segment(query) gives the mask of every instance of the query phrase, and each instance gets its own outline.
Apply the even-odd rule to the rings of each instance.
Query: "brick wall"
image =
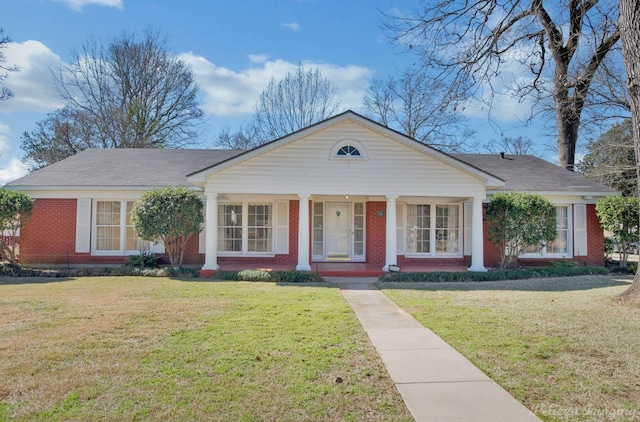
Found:
[[[21,231],[20,262],[24,264],[72,264],[82,262],[89,257],[89,254],[75,254],[76,210],[76,199],[35,199],[33,213],[31,218]]]
[[[604,265],[604,235],[597,216],[594,204],[586,204],[587,220],[587,256],[575,256],[572,260],[577,262],[581,265],[598,266]],[[500,260],[500,254],[498,248],[487,240],[485,234],[484,249],[484,263],[486,267],[495,267],[499,266]],[[566,259],[543,258],[531,258],[527,259],[520,259],[519,263],[526,266],[531,265],[546,265],[553,261],[565,260]]]
[[[367,263],[384,265],[386,258],[386,202],[378,201],[370,201],[366,203],[366,253]],[[382,211],[384,216],[377,216],[377,211]]]
[[[594,204],[589,204],[586,206],[587,216],[587,257],[577,257],[576,259],[585,265],[593,265],[600,266],[604,265],[604,237],[603,230],[599,222]]]

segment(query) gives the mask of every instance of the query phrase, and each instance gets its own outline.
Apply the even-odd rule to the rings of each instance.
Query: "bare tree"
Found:
[[[93,134],[93,124],[85,120],[87,116],[84,112],[78,112],[69,107],[64,107],[48,114],[44,120],[36,123],[36,128],[30,132],[24,132],[21,138],[21,148],[25,153],[24,161],[28,166],[30,171],[36,170],[50,164],[61,160],[89,148],[100,147],[106,148],[109,146],[99,145],[92,142]]]
[[[533,141],[527,137],[520,136],[516,138],[510,137],[503,137],[499,140],[491,140],[491,142],[483,144],[483,147],[487,152],[497,154],[503,152],[512,155],[535,155]]]
[[[4,86],[3,82],[8,76],[7,72],[16,71],[18,70],[16,66],[9,66],[2,64],[6,62],[6,56],[2,50],[6,49],[11,40],[9,37],[4,34],[4,29],[0,27],[0,100],[5,100],[13,97],[13,93],[8,88]]]
[[[63,152],[71,154],[87,148],[175,148],[194,143],[196,135],[195,128],[203,113],[197,102],[198,87],[191,69],[183,62],[171,56],[167,50],[163,39],[155,33],[147,31],[140,37],[124,33],[118,38],[103,44],[90,39],[75,56],[71,65],[55,70],[56,85],[59,93],[66,103],[65,110],[53,113],[33,132],[23,137],[23,145],[27,146],[25,161],[41,166],[65,158]],[[45,155],[39,153],[47,148],[61,153]]]
[[[374,79],[367,91],[364,98],[364,105],[373,119],[388,127],[395,129],[421,142],[448,152],[459,152],[465,149],[467,140],[473,134],[464,125],[464,120],[457,110],[456,101],[447,95],[449,91],[438,81],[428,77],[425,73],[404,72],[399,80],[391,77],[385,81]]]
[[[640,180],[640,67],[640,3],[636,0],[619,0],[620,17],[618,22],[622,41],[622,49],[626,73],[632,117],[632,124],[635,154],[636,158],[636,177]],[[632,284],[622,295],[625,298],[640,301],[640,268],[636,274]],[[639,183],[637,195],[640,197],[640,185]]]
[[[319,69],[306,69],[300,64],[295,72],[290,72],[281,80],[271,79],[266,89],[262,92],[254,110],[252,118],[248,125],[235,133],[230,133],[226,128],[219,137],[218,145],[230,149],[243,149],[252,148],[282,137],[332,116],[341,108],[336,86],[328,79],[323,77]]]
[[[576,169],[591,179],[615,189],[621,191],[624,196],[635,196],[637,191],[636,166],[631,118],[613,126],[597,139],[590,142],[587,146],[588,152],[580,162],[576,164]]]
[[[495,94],[494,84],[502,74],[507,63],[517,63],[530,69],[532,77],[525,80],[514,81],[511,87],[513,93],[521,98],[531,98],[539,102],[551,96],[554,104],[557,129],[557,144],[560,164],[573,171],[581,119],[594,78],[604,60],[617,44],[620,36],[616,23],[618,14],[615,0],[570,0],[566,2],[546,2],[542,0],[507,0],[503,2],[492,0],[439,0],[434,2],[423,2],[423,9],[408,17],[387,17],[386,26],[394,41],[404,44],[424,59],[424,66],[436,72],[438,78],[449,81],[454,90],[461,96],[482,99]]]

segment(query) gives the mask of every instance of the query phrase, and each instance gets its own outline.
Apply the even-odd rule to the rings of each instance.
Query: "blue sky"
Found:
[[[123,31],[138,32],[147,29],[159,30],[166,35],[170,52],[191,65],[201,89],[201,101],[207,117],[199,147],[213,147],[221,129],[227,127],[233,130],[249,120],[255,102],[272,77],[279,79],[301,64],[317,68],[337,86],[344,107],[364,114],[361,98],[373,78],[385,79],[412,64],[415,58],[390,44],[382,32],[380,11],[402,13],[414,10],[418,5],[418,0],[183,0],[14,0],[3,3],[0,25],[13,41],[5,51],[7,63],[19,65],[20,72],[11,73],[4,84],[14,92],[14,99],[0,102],[0,185],[21,176],[27,170],[19,163],[24,153],[19,149],[21,133],[35,129],[35,123],[60,106],[50,74],[50,68],[69,61],[74,50],[90,37],[104,40],[120,35]],[[505,136],[528,136],[541,146],[548,138],[542,139],[539,129],[522,128],[521,120],[528,107],[504,96],[492,111],[493,124],[488,124],[486,108],[469,106],[465,112],[480,144]]]

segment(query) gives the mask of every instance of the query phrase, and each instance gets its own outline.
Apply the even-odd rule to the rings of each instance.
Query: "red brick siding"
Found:
[[[21,240],[19,260],[24,264],[58,264],[75,263],[89,256],[89,254],[75,254],[76,199],[35,199],[32,219],[21,229]]]
[[[89,253],[75,253],[77,199],[35,199],[33,215],[26,226],[21,230],[21,249],[19,257],[20,262],[24,264],[45,264],[64,265],[93,264],[97,265],[112,264],[122,264],[126,262],[128,256],[93,256]],[[198,253],[199,243],[198,236],[189,239],[184,259],[184,264],[198,264],[204,262],[204,255]],[[167,255],[162,255],[161,261],[168,263]]]
[[[581,265],[587,265],[600,266],[604,265],[604,234],[597,217],[594,204],[586,204],[587,224],[587,256],[577,256],[571,259],[577,262]],[[499,266],[500,260],[500,254],[498,248],[487,240],[485,233],[484,250],[484,264],[488,267],[495,267]],[[519,260],[520,265],[546,265],[553,261],[563,260],[565,259],[543,258],[529,258]],[[486,229],[486,221],[485,223],[485,231]]]
[[[366,203],[366,259],[367,263],[384,265],[386,258],[386,202],[376,201],[371,201]],[[384,216],[377,216],[377,211],[382,211]]]
[[[587,216],[587,257],[576,257],[582,264],[600,266],[604,265],[604,235],[603,230],[599,222],[594,204],[589,204],[586,206]]]

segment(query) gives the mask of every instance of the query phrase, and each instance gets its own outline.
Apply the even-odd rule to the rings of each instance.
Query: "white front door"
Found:
[[[352,231],[351,203],[326,203],[326,260],[351,260]]]

